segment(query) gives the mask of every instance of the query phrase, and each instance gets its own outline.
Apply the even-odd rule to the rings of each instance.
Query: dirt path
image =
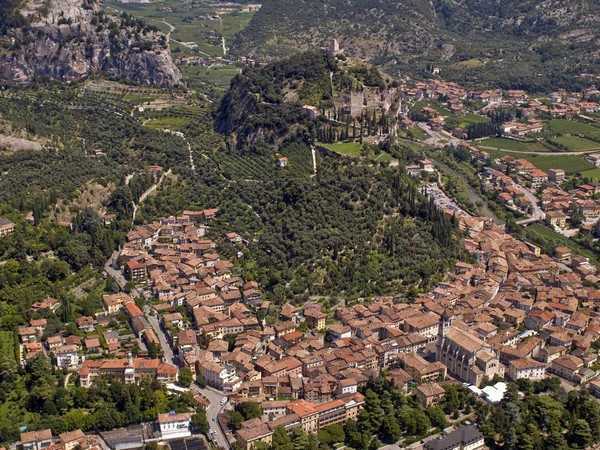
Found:
[[[134,224],[137,213],[139,207],[147,198],[151,194],[160,186],[166,177],[172,175],[172,169],[169,169],[168,171],[162,174],[158,182],[149,187],[140,197],[137,202],[132,202],[133,204],[132,225]]]

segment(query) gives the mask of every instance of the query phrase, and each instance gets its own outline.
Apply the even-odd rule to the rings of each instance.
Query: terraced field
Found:
[[[568,174],[578,173],[592,169],[591,164],[587,162],[583,156],[577,155],[562,155],[559,153],[555,155],[539,155],[522,153],[508,152],[504,152],[500,150],[485,150],[494,158],[496,158],[508,155],[514,158],[526,159],[540,169],[544,170],[553,169],[563,169]]]
[[[259,181],[269,177],[271,173],[277,170],[275,161],[271,156],[253,155],[241,155],[224,152],[220,152],[213,157],[225,177],[233,179],[255,180]]]

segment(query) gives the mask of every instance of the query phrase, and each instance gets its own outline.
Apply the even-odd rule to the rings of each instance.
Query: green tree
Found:
[[[236,405],[235,410],[239,412],[243,416],[246,421],[253,418],[258,418],[262,416],[263,412],[261,404],[257,402],[248,401],[242,402]]]
[[[398,441],[402,435],[402,431],[398,422],[394,416],[386,416],[383,421],[381,429],[380,435],[383,441],[389,443],[393,443]]]
[[[544,443],[544,450],[567,450],[568,446],[566,441],[563,435],[559,430],[555,430],[550,433],[547,437]]]
[[[199,432],[205,434],[207,434],[209,430],[209,425],[206,414],[205,410],[199,407],[191,418],[191,423],[193,428]]]
[[[583,419],[577,419],[573,424],[572,428],[569,434],[569,440],[570,444],[577,448],[586,448],[592,441],[592,433],[589,424]]]
[[[271,450],[294,450],[294,446],[291,439],[286,430],[282,427],[277,427],[273,433]]]
[[[439,406],[434,406],[427,409],[427,415],[428,415],[432,425],[442,430],[448,426],[448,422],[444,412]]]
[[[183,368],[179,370],[178,380],[178,384],[183,387],[189,388],[191,385],[193,381],[193,375],[191,369],[187,367]]]
[[[229,420],[229,425],[232,430],[238,430],[241,428],[241,424],[244,420],[244,417],[237,411],[231,411],[228,416]]]
[[[196,382],[200,388],[205,388],[207,385],[205,377],[203,373],[202,372],[198,372],[196,378]]]

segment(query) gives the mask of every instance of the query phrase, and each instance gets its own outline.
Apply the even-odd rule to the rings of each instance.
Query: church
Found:
[[[469,384],[479,386],[484,378],[491,379],[496,375],[503,376],[504,370],[494,349],[468,330],[467,326],[461,322],[453,324],[450,316],[444,313],[441,318],[438,328],[438,338],[436,352],[436,359],[441,362],[447,367],[449,375]]]

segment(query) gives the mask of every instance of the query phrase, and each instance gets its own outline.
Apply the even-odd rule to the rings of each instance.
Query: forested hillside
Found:
[[[293,298],[303,301],[310,295],[344,296],[351,298],[389,293],[414,294],[438,281],[461,253],[460,234],[451,220],[441,216],[417,190],[414,181],[396,169],[345,160],[322,151],[317,156],[318,173],[316,177],[298,176],[297,165],[278,170],[272,157],[258,156],[252,153],[235,157],[237,170],[233,173],[224,170],[233,156],[217,150],[199,169],[198,176],[185,185],[171,186],[145,203],[140,216],[148,219],[173,214],[190,205],[199,208],[217,205],[220,209],[217,225],[238,231],[249,243],[240,262],[245,279],[257,279],[275,301]],[[310,149],[297,144],[293,148],[281,148],[295,162],[302,153],[310,160]],[[249,171],[257,165],[261,169]]]
[[[318,103],[327,96],[331,98],[329,73],[338,70],[335,61],[324,52],[316,51],[296,55],[284,61],[271,64],[263,68],[247,68],[232,80],[230,88],[222,100],[216,115],[216,127],[219,132],[229,135],[235,147],[242,150],[263,145],[279,144],[286,139],[306,140],[310,138],[311,121],[307,112],[302,109],[304,102]],[[293,101],[287,101],[294,90]]]
[[[349,135],[350,129],[359,130],[375,128],[377,122],[383,122],[386,114],[381,101],[379,113],[359,116],[351,116],[350,107],[352,93],[368,90],[377,98],[385,97],[386,82],[377,69],[371,65],[347,63],[324,51],[316,50],[299,53],[262,67],[247,67],[231,81],[230,88],[222,99],[216,114],[216,130],[227,136],[230,147],[238,151],[263,152],[284,146],[286,142],[314,143],[315,138],[326,141],[326,135],[332,134],[331,126],[341,126],[345,131],[336,131],[337,135]]]
[[[598,52],[600,5],[597,1],[579,0],[534,0],[520,1],[472,0],[463,1],[437,0],[430,2],[407,0],[347,0],[266,0],[247,28],[237,36],[233,49],[238,53],[269,59],[305,49],[328,45],[336,37],[347,54],[385,65],[389,70],[417,72],[424,75],[433,64],[442,67],[445,77],[473,83],[498,83],[502,86],[544,90],[559,86],[572,86],[582,81],[575,78],[586,72],[598,72],[600,56]]]

